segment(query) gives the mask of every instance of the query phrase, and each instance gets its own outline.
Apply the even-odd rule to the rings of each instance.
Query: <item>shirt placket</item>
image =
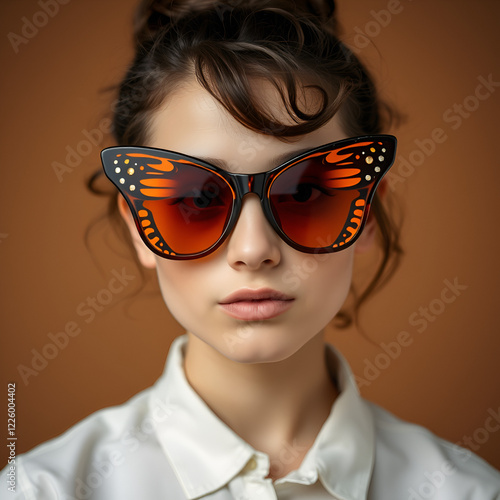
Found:
[[[269,473],[270,462],[268,457],[265,453],[256,452],[250,459],[237,477],[236,477],[229,483],[228,487],[232,495],[235,500],[277,500],[276,492],[274,488],[272,479],[266,477]]]

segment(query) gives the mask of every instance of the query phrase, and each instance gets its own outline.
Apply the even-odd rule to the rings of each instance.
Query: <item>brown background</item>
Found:
[[[346,37],[378,76],[382,91],[407,114],[407,122],[397,130],[400,157],[392,172],[406,177],[394,186],[405,211],[403,238],[406,254],[402,267],[390,284],[368,304],[361,318],[367,338],[353,330],[329,332],[329,339],[343,351],[361,378],[369,363],[385,367],[361,388],[363,394],[403,418],[419,423],[454,443],[470,435],[475,452],[500,468],[500,432],[483,430],[490,411],[499,411],[499,354],[498,301],[499,257],[498,216],[500,86],[493,87],[491,95],[480,102],[470,98],[483,77],[500,83],[499,36],[500,3],[495,1],[371,0],[339,1],[339,11]],[[70,1],[15,52],[7,34],[21,34],[25,17],[32,21],[42,7],[34,0],[3,2],[0,22],[2,69],[1,197],[0,250],[2,293],[2,394],[6,395],[6,382],[16,382],[18,453],[57,435],[98,408],[121,403],[159,377],[171,340],[183,331],[170,316],[155,288],[154,277],[138,295],[141,277],[107,224],[94,224],[89,241],[90,254],[82,241],[86,227],[105,210],[105,202],[87,193],[83,186],[88,174],[99,165],[99,149],[112,144],[108,136],[85,152],[89,154],[59,181],[53,169],[53,162],[66,163],[67,147],[84,149],[85,132],[97,128],[110,111],[112,98],[101,89],[118,81],[131,57],[130,20],[135,0]],[[40,352],[51,342],[47,334],[60,332],[73,320],[82,330],[25,384],[19,372],[19,365],[31,366],[34,350]],[[124,269],[136,278],[90,321],[78,306],[89,297],[107,298],[105,290],[114,270]],[[442,128],[447,138],[410,175],[401,162],[401,158],[419,160],[417,142],[429,138],[434,129]],[[403,330],[412,343],[388,364],[377,344],[393,342]],[[442,289],[455,280],[467,287],[451,304],[440,302]],[[435,320],[411,324],[410,318],[431,303]],[[458,123],[453,106],[464,102],[472,111]],[[373,258],[364,256],[358,270],[361,274],[372,265]],[[6,398],[1,405],[2,429],[6,429]],[[389,8],[400,10],[389,17],[378,12]]]

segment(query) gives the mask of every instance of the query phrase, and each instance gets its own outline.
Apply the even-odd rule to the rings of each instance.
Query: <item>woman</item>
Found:
[[[381,134],[386,121],[371,78],[353,54],[336,39],[332,2],[300,3],[261,0],[252,2],[146,2],[138,9],[136,58],[121,85],[114,118],[115,147],[102,152],[105,174],[121,192],[116,204],[130,232],[139,261],[147,268],[155,268],[166,305],[188,332],[173,343],[160,381],[124,405],[95,413],[62,436],[18,459],[18,498],[348,498],[393,499],[408,498],[497,498],[500,491],[499,474],[471,453],[438,439],[420,427],[404,423],[359,396],[347,363],[324,339],[324,328],[339,313],[350,288],[354,254],[372,246],[378,234],[384,250],[383,262],[367,292],[361,295],[356,308],[391,267],[398,254],[397,232],[377,196],[383,193],[382,178],[395,159],[395,138]]]

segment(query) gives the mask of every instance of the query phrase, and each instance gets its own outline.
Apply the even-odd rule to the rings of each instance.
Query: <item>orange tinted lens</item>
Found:
[[[142,207],[151,212],[156,228],[166,243],[175,254],[196,254],[206,250],[216,243],[221,236],[229,220],[233,201],[233,193],[231,187],[223,178],[212,172],[199,167],[184,165],[177,172],[158,199],[149,199],[142,202]]]
[[[304,247],[315,248],[331,246],[342,246],[355,236],[361,222],[366,202],[366,190],[344,188],[357,184],[345,179],[355,172],[359,173],[359,170],[343,168],[334,169],[322,163],[321,159],[311,158],[294,165],[285,170],[275,178],[270,188],[270,203],[273,214],[284,233],[294,242]]]

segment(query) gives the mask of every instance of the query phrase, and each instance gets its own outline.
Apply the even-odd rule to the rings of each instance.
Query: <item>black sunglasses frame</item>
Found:
[[[105,174],[116,187],[125,199],[132,213],[138,231],[143,241],[150,250],[161,257],[174,260],[190,260],[204,257],[212,253],[220,247],[230,234],[240,215],[243,197],[250,193],[257,194],[266,218],[278,235],[291,247],[304,253],[314,254],[333,253],[346,249],[356,241],[362,232],[369,214],[370,205],[378,185],[394,162],[397,143],[397,139],[393,135],[381,134],[356,137],[333,142],[306,151],[268,171],[255,174],[232,173],[192,156],[157,148],[137,146],[115,146],[102,150],[101,158]],[[386,160],[379,166],[376,175],[371,168],[368,182],[363,178],[362,182],[350,188],[339,188],[344,189],[368,190],[362,218],[356,233],[347,243],[336,246],[306,247],[298,244],[289,238],[276,221],[270,205],[269,193],[273,182],[282,172],[310,156],[335,149],[341,154],[343,148],[365,142],[384,143]],[[135,189],[138,180],[132,176],[126,176],[122,173],[117,173],[115,161],[118,155],[125,155],[133,153],[148,154],[173,161],[186,160],[223,178],[234,193],[229,218],[218,240],[207,249],[193,254],[179,254],[171,249],[157,229],[149,237],[145,234],[137,209],[132,200],[142,198],[130,190]],[[148,238],[161,237],[168,250],[160,250]]]

